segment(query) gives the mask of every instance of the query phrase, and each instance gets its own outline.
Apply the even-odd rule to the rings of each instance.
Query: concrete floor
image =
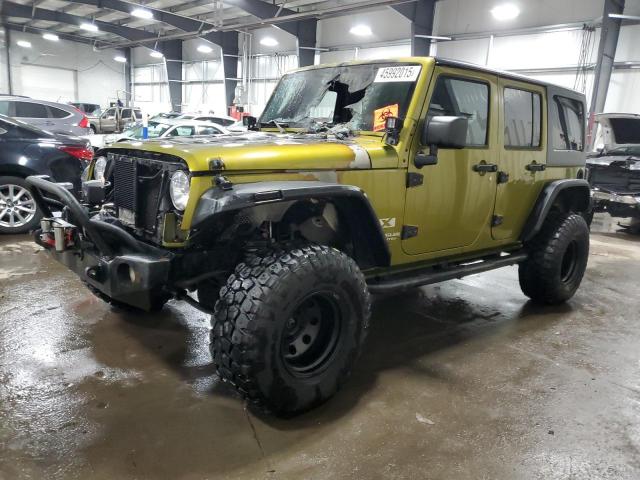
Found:
[[[392,478],[477,479],[640,479],[640,336],[638,291],[640,286],[640,237],[621,233],[593,233],[589,269],[577,296],[565,306],[548,309],[532,305],[519,291],[515,267],[420,289],[403,296],[377,299],[367,348],[346,388],[325,406],[288,422],[249,414],[233,391],[219,381],[207,350],[209,319],[191,308],[173,302],[160,315],[139,317],[114,311],[91,295],[76,278],[37,250],[27,237],[0,237],[0,479],[99,479],[203,479],[207,478],[280,479]]]

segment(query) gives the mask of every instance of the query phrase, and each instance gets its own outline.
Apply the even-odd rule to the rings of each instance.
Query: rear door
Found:
[[[111,132],[115,132],[117,127],[117,109],[114,107],[108,109],[101,115],[100,120],[100,133]]]
[[[494,216],[492,224],[492,236],[495,240],[514,239],[518,237],[543,186],[546,166],[546,89],[541,86],[500,78],[499,83],[499,95],[502,103],[499,111],[501,139],[499,162],[498,183]]]
[[[437,66],[427,96],[427,120],[432,116],[464,116],[468,118],[467,146],[462,149],[450,149],[440,148],[437,153],[437,164],[418,169],[411,161],[408,173],[421,176],[422,184],[407,187],[402,246],[407,254],[418,254],[441,251],[472,245],[483,231],[488,236],[496,189],[496,174],[485,169],[496,161],[493,154],[497,146],[496,124],[497,106],[497,79],[495,75],[469,71],[461,69]],[[419,152],[429,155],[429,146],[419,145]],[[484,171],[477,171],[478,166],[483,166]]]

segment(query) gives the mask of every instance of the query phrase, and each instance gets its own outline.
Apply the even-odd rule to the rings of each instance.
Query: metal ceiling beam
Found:
[[[30,6],[15,3],[5,0],[0,7],[0,16],[11,17],[24,18],[62,23],[79,27],[83,23],[87,23],[89,20],[84,17],[72,15],[66,13],[38,8],[34,8]],[[99,21],[94,21],[95,25],[101,30],[121,37],[133,41],[155,38],[155,34],[141,30],[128,27],[115,25],[111,23]]]
[[[108,48],[118,48],[118,45],[104,40],[70,33],[58,32],[57,35],[62,39],[90,45],[101,44]],[[22,32],[24,31],[37,34],[51,32],[51,29],[45,28],[47,29],[30,26],[26,24],[18,24],[10,22],[4,22],[5,29]]]
[[[298,13],[296,11],[259,0],[224,0],[227,5],[231,5],[241,9],[260,19],[268,19],[276,17],[292,15]],[[291,34],[297,36],[298,31],[298,27],[295,21],[278,24],[279,28],[286,31]]]
[[[66,0],[73,3],[88,5],[98,8],[122,12],[130,14],[133,9],[138,8],[147,10],[153,13],[153,20],[161,22],[175,27],[186,32],[201,31],[205,26],[211,28],[215,26],[205,21],[198,20],[185,16],[173,13],[160,9],[121,0]]]
[[[603,111],[605,104],[612,71],[616,52],[621,22],[620,18],[611,17],[610,14],[622,14],[624,10],[625,0],[605,0],[599,44],[597,61],[594,74],[594,82],[590,108],[590,113],[599,113]]]

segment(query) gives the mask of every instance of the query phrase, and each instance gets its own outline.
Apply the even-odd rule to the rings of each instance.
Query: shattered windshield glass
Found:
[[[392,63],[370,64],[321,68],[297,72],[283,76],[267,105],[260,119],[260,126],[299,127],[313,129],[320,127],[331,128],[342,124],[355,131],[383,131],[385,120],[388,116],[405,118],[421,67],[420,65]]]

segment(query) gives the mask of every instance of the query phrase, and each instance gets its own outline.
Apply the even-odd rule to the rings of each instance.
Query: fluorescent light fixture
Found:
[[[448,41],[454,39],[451,37],[443,36],[429,35],[425,35],[417,34],[413,37],[429,39],[435,40]]]
[[[496,6],[491,9],[490,12],[495,19],[500,21],[504,21],[511,20],[517,17],[520,13],[520,9],[515,4],[509,3],[505,3]]]
[[[19,40],[15,43],[19,46],[25,48],[31,48],[32,46],[32,45],[29,41],[23,40]]]
[[[372,35],[372,31],[370,27],[366,25],[361,24],[359,25],[354,26],[350,29],[350,33],[357,36],[368,36]]]
[[[59,40],[59,36],[55,34],[49,33],[45,33],[41,36],[45,39],[51,41],[57,41]]]
[[[153,18],[153,14],[154,13],[149,10],[141,8],[136,8],[130,12],[132,16],[144,19],[151,19]]]
[[[277,40],[272,37],[265,37],[260,40],[260,44],[265,46],[272,47],[276,46],[280,43]]]
[[[92,32],[96,32],[99,30],[97,26],[95,24],[91,23],[82,23],[81,25],[80,23],[80,28],[84,30]]]
[[[122,63],[126,63],[127,61],[126,57],[122,56],[115,56],[114,59],[117,62]]]
[[[628,20],[640,20],[640,16],[630,15],[620,14],[610,13],[607,15],[611,18],[614,18]]]
[[[197,47],[197,51],[203,53],[210,53],[213,51],[212,47],[211,47],[207,45],[200,45]]]
[[[161,52],[153,50],[153,51],[150,52],[150,56],[154,58],[163,58],[164,55]]]

